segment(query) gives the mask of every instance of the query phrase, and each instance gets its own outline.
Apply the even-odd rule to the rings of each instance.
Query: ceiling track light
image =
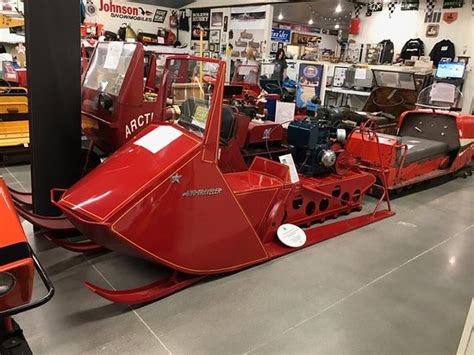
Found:
[[[335,11],[337,13],[338,13],[342,12],[342,7],[340,3],[339,3],[336,8]]]

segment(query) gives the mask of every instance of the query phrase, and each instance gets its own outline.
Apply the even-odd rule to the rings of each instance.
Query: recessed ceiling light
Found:
[[[283,20],[283,15],[281,12],[278,16],[278,20]]]
[[[313,19],[311,18],[308,22],[309,25],[312,25],[313,23]]]
[[[338,25],[337,23],[335,26],[335,29],[339,29],[340,27],[339,23]]]
[[[340,13],[342,11],[342,7],[341,4],[338,4],[335,10],[336,13]]]

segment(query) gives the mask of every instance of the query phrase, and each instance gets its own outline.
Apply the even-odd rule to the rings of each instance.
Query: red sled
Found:
[[[381,181],[382,177],[386,177],[389,190],[399,192],[416,184],[450,174],[454,175],[463,170],[466,175],[472,175],[471,163],[474,155],[474,115],[464,115],[444,109],[433,102],[429,105],[419,104],[423,107],[432,107],[432,109],[419,109],[406,112],[400,117],[397,135],[379,134],[377,139],[369,133],[355,133],[346,147],[358,161],[363,170],[372,173]],[[382,162],[380,162],[377,150],[379,143],[382,154]],[[421,98],[433,88],[429,87],[420,94]]]

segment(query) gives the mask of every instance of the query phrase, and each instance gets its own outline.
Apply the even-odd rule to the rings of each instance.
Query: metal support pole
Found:
[[[68,188],[80,178],[81,131],[80,122],[80,104],[81,92],[80,69],[80,0],[25,0],[26,37],[30,122],[32,185],[34,212],[43,215],[56,215],[60,212],[50,204],[50,188]]]

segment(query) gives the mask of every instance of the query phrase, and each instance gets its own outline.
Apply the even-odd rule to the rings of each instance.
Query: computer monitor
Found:
[[[447,63],[439,63],[436,73],[436,78],[441,79],[462,79],[464,76],[465,68],[466,64],[463,62],[451,62]]]

